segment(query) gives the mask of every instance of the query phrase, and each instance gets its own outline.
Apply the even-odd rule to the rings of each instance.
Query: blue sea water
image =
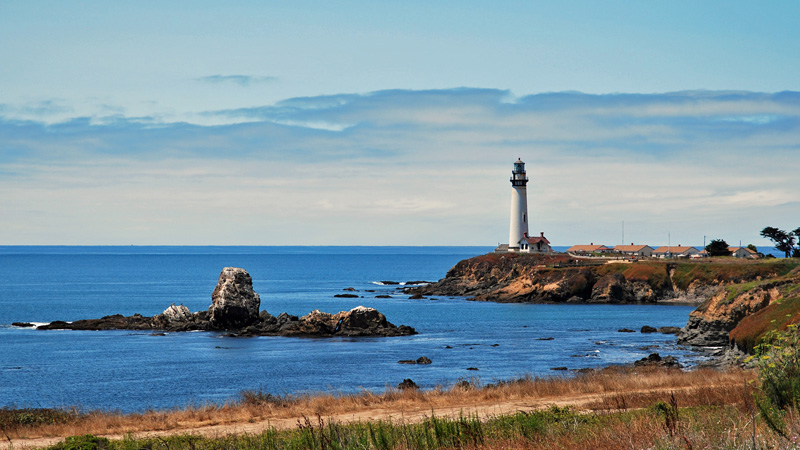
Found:
[[[704,357],[676,344],[675,336],[661,334],[619,333],[618,328],[684,326],[693,307],[670,305],[545,305],[474,302],[461,298],[411,300],[394,286],[380,286],[379,281],[439,280],[457,261],[493,250],[484,247],[0,247],[0,406],[31,407],[69,406],[129,412],[231,401],[242,391],[258,389],[275,394],[381,391],[409,377],[424,389],[450,385],[462,378],[476,378],[485,383],[526,375],[564,375],[550,369],[563,366],[573,369],[630,363],[653,352],[676,355],[685,364],[695,363]],[[380,310],[392,323],[414,326],[419,335],[393,338],[338,338],[316,339],[275,337],[233,338],[207,332],[173,333],[158,337],[149,332],[37,330],[10,326],[12,322],[41,322],[95,318],[114,313],[155,315],[173,303],[186,305],[192,311],[207,309],[221,269],[227,266],[243,267],[250,273],[264,309],[275,315],[284,312],[302,316],[315,309],[333,313],[362,305]],[[428,356],[432,365],[403,365],[396,361]],[[349,286],[356,289],[361,298],[333,298]],[[391,294],[391,299],[374,298],[380,294]]]

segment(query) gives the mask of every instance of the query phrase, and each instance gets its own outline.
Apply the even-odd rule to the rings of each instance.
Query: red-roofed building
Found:
[[[746,247],[728,247],[728,250],[731,251],[731,255],[737,258],[746,258],[755,259],[759,258],[758,253]]]
[[[576,253],[580,254],[593,253],[602,253],[607,252],[611,250],[610,248],[603,245],[596,245],[592,243],[588,245],[574,245],[568,249],[567,248],[567,253]]]
[[[634,245],[633,243],[629,245],[618,245],[613,248],[614,252],[626,255],[642,257],[651,257],[653,254],[653,248],[647,245]]]
[[[700,253],[696,248],[678,245],[676,246],[663,246],[658,248],[654,250],[652,254],[654,257],[665,258],[687,258]]]

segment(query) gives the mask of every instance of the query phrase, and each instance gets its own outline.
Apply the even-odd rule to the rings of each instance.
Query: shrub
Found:
[[[33,408],[13,409],[8,407],[0,408],[0,429],[5,430],[13,430],[22,427],[26,427],[66,423],[79,415],[76,411],[50,408]]]
[[[49,448],[53,450],[102,450],[109,447],[109,439],[99,437],[89,434],[84,435],[67,437],[63,442]]]
[[[790,325],[785,332],[771,331],[764,336],[763,342],[756,347],[755,359],[759,374],[760,390],[756,397],[756,403],[763,419],[771,429],[783,437],[789,437],[787,426],[795,421],[786,421],[787,417],[797,417],[800,405],[800,332],[796,325]],[[799,430],[793,430],[796,434]]]

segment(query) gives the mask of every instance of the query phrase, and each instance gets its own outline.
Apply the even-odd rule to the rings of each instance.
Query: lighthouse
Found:
[[[527,191],[526,186],[528,182],[525,169],[525,163],[519,158],[514,164],[510,181],[512,185],[512,189],[510,215],[510,224],[509,239],[508,243],[510,251],[519,251],[522,238],[527,236],[529,231],[528,224]]]
[[[507,245],[501,245],[494,251],[499,252],[549,253],[553,251],[548,240],[542,231],[539,236],[531,237],[529,233],[529,217],[527,203],[527,187],[528,180],[525,169],[525,164],[520,158],[514,163],[511,178],[512,190],[510,214],[509,240]]]

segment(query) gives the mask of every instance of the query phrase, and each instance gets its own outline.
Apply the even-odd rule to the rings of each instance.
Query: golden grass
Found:
[[[727,371],[701,370],[686,372],[672,369],[608,368],[597,372],[568,377],[528,378],[479,387],[472,385],[427,391],[387,389],[383,394],[366,392],[352,395],[317,394],[282,398],[255,395],[246,400],[220,405],[212,405],[168,411],[154,411],[138,414],[124,414],[104,412],[92,412],[63,424],[20,427],[4,431],[12,440],[88,434],[107,435],[169,430],[184,432],[210,425],[243,424],[312,416],[333,417],[376,411],[398,415],[405,411],[434,412],[447,409],[494,405],[526,403],[532,405],[572,405],[578,409],[600,411],[647,407],[670,394],[674,395],[681,406],[744,404],[746,383],[754,377],[754,372],[736,369]]]

